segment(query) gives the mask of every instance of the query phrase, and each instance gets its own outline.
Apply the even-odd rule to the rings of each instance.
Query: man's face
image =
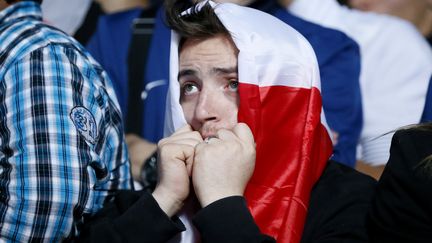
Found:
[[[186,40],[181,49],[179,59],[179,71],[178,78],[180,86],[180,103],[183,109],[186,120],[192,127],[195,130],[200,132],[203,138],[215,135],[220,128],[232,129],[237,123],[237,116],[239,100],[237,89],[238,85],[237,57],[238,51],[231,39],[223,35],[214,37],[203,40]]]

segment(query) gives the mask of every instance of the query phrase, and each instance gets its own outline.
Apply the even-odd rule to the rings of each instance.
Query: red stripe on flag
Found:
[[[246,190],[245,195],[252,213],[262,232],[273,236],[280,242],[299,242],[304,226],[311,189],[321,174],[332,151],[331,142],[326,130],[321,123],[321,100],[320,91],[316,88],[309,89],[280,86],[259,87],[255,85],[241,83],[239,91],[240,97],[240,105],[238,117],[239,121],[248,124],[253,131],[257,147],[257,156],[255,170]]]

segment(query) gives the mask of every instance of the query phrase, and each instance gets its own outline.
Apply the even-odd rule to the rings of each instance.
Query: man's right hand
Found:
[[[192,130],[190,126],[186,125],[175,132],[174,134],[167,138],[160,140],[158,144],[158,182],[154,192],[153,191],[153,196],[163,211],[170,217],[174,215],[182,206],[189,193],[191,171],[194,158],[195,150],[196,145],[204,141],[198,132]]]
[[[245,188],[254,171],[256,152],[254,138],[252,132],[248,126],[243,123],[238,123],[232,130],[220,129],[217,133],[216,138],[211,139],[206,143],[201,143],[196,147],[192,179],[196,196],[200,202],[202,207],[205,207],[211,203],[220,199],[231,196],[243,196]]]

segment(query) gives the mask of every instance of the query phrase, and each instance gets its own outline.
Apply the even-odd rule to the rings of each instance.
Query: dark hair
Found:
[[[338,1],[340,4],[348,6],[349,4],[348,0],[338,0]]]
[[[432,122],[426,122],[428,123],[423,123],[413,127],[413,129],[415,129],[425,131],[432,132]],[[428,161],[431,167],[432,167],[432,155],[429,155],[426,159],[425,157],[425,161]]]
[[[20,1],[18,0],[4,0],[9,4],[11,4]],[[41,4],[43,0],[25,0],[28,1],[33,1]]]
[[[167,25],[178,33],[182,39],[180,45],[187,39],[206,39],[221,34],[229,36],[229,32],[221,22],[214,11],[213,7],[207,2],[199,9],[198,7],[199,1],[191,6],[188,1],[182,0],[166,0],[165,3]],[[191,9],[190,13],[183,15],[180,14],[189,8]]]
[[[432,154],[430,155],[429,155],[420,162],[417,166],[418,169],[423,172],[429,177],[432,177]],[[432,133],[432,122],[426,122],[428,123],[424,123],[415,125],[407,126],[401,129],[406,129],[404,130],[410,129],[423,131],[430,132]]]

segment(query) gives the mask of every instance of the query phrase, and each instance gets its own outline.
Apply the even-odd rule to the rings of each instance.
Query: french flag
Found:
[[[257,153],[255,170],[246,190],[245,195],[250,210],[261,231],[276,238],[277,242],[300,242],[307,213],[311,190],[321,175],[332,152],[332,146],[322,109],[319,72],[317,61],[312,48],[305,38],[291,27],[272,16],[257,10],[228,3],[219,4],[209,1],[220,20],[229,31],[234,42],[239,50],[238,62],[240,106],[238,116],[239,122],[245,122],[251,129],[255,138]],[[186,123],[179,102],[179,85],[177,80],[178,66],[178,50],[179,36],[173,32],[171,45],[170,84],[167,102],[166,131],[171,133]]]

